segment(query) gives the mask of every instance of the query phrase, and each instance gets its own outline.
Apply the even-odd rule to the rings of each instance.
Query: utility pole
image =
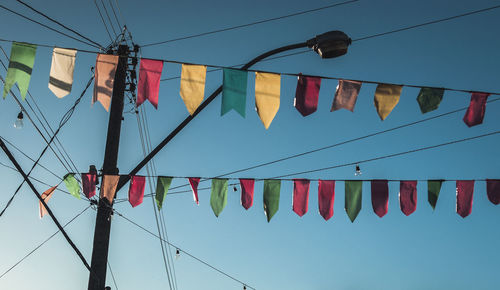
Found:
[[[115,75],[107,135],[105,153],[102,171],[102,174],[117,175],[119,171],[117,167],[117,162],[124,102],[125,83],[127,72],[127,65],[128,61],[129,47],[125,45],[120,45],[117,52],[119,59]],[[105,288],[110,233],[112,212],[113,203],[109,203],[106,198],[100,198],[98,205],[93,244],[93,249],[91,263],[91,271],[89,277],[88,290],[104,290]],[[101,185],[101,193],[103,188]]]

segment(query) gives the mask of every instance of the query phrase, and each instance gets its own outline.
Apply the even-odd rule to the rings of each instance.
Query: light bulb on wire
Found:
[[[180,250],[178,249],[176,249],[176,259],[179,259],[180,257]]]
[[[14,128],[18,129],[22,129],[24,126],[23,118],[23,114],[21,110],[18,115],[16,120],[14,124]]]
[[[360,168],[359,164],[356,164],[355,171],[355,176],[363,175],[362,174],[362,172]]]

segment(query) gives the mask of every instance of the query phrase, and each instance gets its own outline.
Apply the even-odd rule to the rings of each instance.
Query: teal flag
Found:
[[[444,93],[444,89],[436,88],[429,88],[423,87],[420,91],[417,97],[417,100],[419,104],[421,110],[424,114],[426,113],[437,109],[439,105],[442,100]]]
[[[34,65],[36,50],[37,46],[31,44],[14,42],[12,45],[10,58],[9,65],[5,82],[3,94],[4,99],[11,89],[13,85],[17,82],[18,84],[22,99],[24,100],[27,93],[32,71]]]
[[[64,182],[70,194],[79,199],[81,198],[80,195],[80,186],[77,180],[75,179],[74,174],[75,173],[69,173],[64,176]]]
[[[264,183],[263,195],[264,203],[264,210],[269,223],[271,219],[278,210],[279,209],[280,191],[281,184],[281,180],[274,180],[265,180]]]
[[[157,181],[157,185],[155,195],[156,202],[159,210],[161,210],[163,202],[167,194],[169,188],[173,179],[172,177],[158,176]]]
[[[233,109],[245,118],[246,97],[247,85],[247,80],[248,72],[239,70],[225,68],[223,71],[223,86],[222,97],[221,116]]]
[[[212,179],[212,186],[211,191],[210,204],[215,215],[216,215],[217,218],[223,210],[227,203],[228,181],[227,179]]]
[[[441,180],[428,180],[428,201],[432,208],[435,209],[442,184],[443,181]]]
[[[352,180],[350,181],[345,181],[345,209],[351,221],[354,222],[361,209],[362,203],[362,181],[356,181]]]

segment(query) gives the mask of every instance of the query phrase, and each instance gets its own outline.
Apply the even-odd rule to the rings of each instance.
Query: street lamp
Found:
[[[307,41],[308,46],[318,53],[322,58],[334,58],[346,54],[348,46],[351,44],[351,40],[344,32],[340,31],[331,31],[319,35]]]

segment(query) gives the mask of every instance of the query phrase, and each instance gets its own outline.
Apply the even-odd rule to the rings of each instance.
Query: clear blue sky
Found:
[[[293,183],[282,183],[280,210],[268,224],[262,208],[262,182],[257,182],[254,206],[246,212],[239,204],[239,193],[229,192],[228,205],[218,219],[209,206],[210,191],[200,191],[200,205],[196,206],[190,193],[167,196],[163,213],[171,242],[258,289],[496,289],[500,255],[498,251],[500,209],[487,200],[484,182],[476,182],[472,214],[464,220],[456,214],[454,182],[444,183],[435,212],[427,203],[427,185],[419,182],[417,211],[407,218],[399,209],[398,183],[390,183],[389,213],[381,219],[372,212],[369,182],[364,182],[362,211],[353,224],[344,212],[344,183],[337,182],[334,217],[326,223],[317,211],[317,182],[312,182],[308,214],[301,218],[291,211]],[[329,112],[337,81],[323,80],[317,113],[304,118],[293,107],[296,77],[282,77],[280,109],[269,130],[265,130],[254,110],[254,76],[249,77],[246,120],[233,111],[220,118],[220,96],[211,104],[155,158],[158,174],[188,176],[212,176],[386,129],[467,106],[470,94],[447,92],[438,110],[422,116],[416,101],[418,89],[404,87],[398,106],[383,123],[372,105],[375,85],[363,85],[354,113],[343,111]],[[499,91],[500,43],[497,32],[500,9],[443,23],[354,43],[344,57],[323,61],[314,52],[261,63],[255,69],[428,86],[441,86],[468,90]],[[356,38],[496,5],[498,1],[365,1],[255,26],[143,49],[141,56],[229,66],[245,62],[263,52],[284,45],[303,41],[329,30],[341,30]],[[145,1],[118,1],[127,25],[139,45],[246,23],[328,5],[332,1],[227,1]],[[496,131],[500,120],[500,102],[487,104],[484,124],[469,129],[462,121],[464,111],[414,126],[304,157],[242,173],[234,177],[264,178],[351,162]],[[471,179],[500,178],[498,147],[500,136],[496,136],[361,165],[364,179]],[[119,289],[166,289],[168,285],[158,240],[114,215],[109,258]],[[86,289],[89,274],[62,236],[58,235],[0,280],[0,289]],[[5,215],[0,218],[0,274],[58,229],[49,218],[38,219],[38,200],[25,185]],[[87,171],[89,164],[102,167],[108,115],[98,103],[92,107],[90,89],[59,137],[80,171]],[[78,53],[72,93],[60,101],[47,88],[52,49],[39,47],[29,89],[53,128],[81,92],[91,74],[89,68],[95,64],[95,54]],[[109,40],[92,1],[48,1],[29,3],[85,35],[107,45]],[[161,82],[159,110],[145,103],[153,144],[160,142],[188,113],[179,95],[179,80]],[[92,49],[1,10],[0,38],[68,47]],[[174,263],[179,289],[242,289],[240,285],[182,254]],[[22,131],[11,126],[20,108],[10,96],[0,102],[0,134],[20,147],[30,156],[37,156],[46,144],[28,121]],[[134,114],[125,114],[119,156],[120,173],[126,174],[141,160],[142,152],[136,120]],[[90,263],[95,211],[89,210],[66,229]],[[49,204],[61,222],[66,222],[87,206],[86,202],[57,191]],[[152,231],[157,232],[151,199],[147,198],[141,206],[133,209],[126,202],[115,205],[118,211]],[[0,166],[1,185],[0,206],[4,205],[22,180],[16,172]],[[331,179],[354,179],[354,167],[348,167],[296,177]],[[62,177],[66,172],[49,151],[41,162]],[[221,84],[222,73],[207,74],[206,96]],[[52,185],[60,181],[39,167],[32,175]],[[180,75],[180,65],[166,63],[163,78]],[[7,0],[4,5],[31,16],[27,10],[12,0]],[[31,162],[13,151],[25,169],[30,168]],[[118,198],[126,198],[128,185],[118,193]],[[9,54],[11,44],[2,42],[2,46]],[[185,184],[185,180],[175,180],[173,186]],[[107,284],[115,288],[108,271]],[[48,187],[35,183],[41,193]],[[0,162],[10,164],[2,152]]]

